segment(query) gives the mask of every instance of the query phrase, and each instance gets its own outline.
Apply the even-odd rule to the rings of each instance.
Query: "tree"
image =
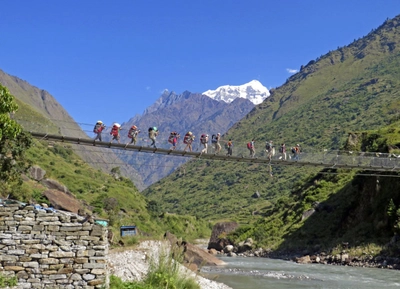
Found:
[[[32,140],[29,134],[25,133],[20,125],[15,120],[11,119],[11,114],[14,114],[18,107],[13,97],[5,86],[0,85],[0,184],[1,194],[9,194],[13,188],[22,184],[21,173],[25,172],[29,166],[29,165],[24,156],[25,151],[31,146]]]

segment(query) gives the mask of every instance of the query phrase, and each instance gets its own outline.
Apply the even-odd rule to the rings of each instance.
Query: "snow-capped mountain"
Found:
[[[253,80],[248,83],[238,86],[227,85],[218,87],[216,90],[209,90],[202,93],[209,97],[218,101],[223,101],[227,103],[231,102],[237,98],[244,98],[249,100],[256,105],[262,103],[270,94],[269,90],[265,87],[257,80]]]

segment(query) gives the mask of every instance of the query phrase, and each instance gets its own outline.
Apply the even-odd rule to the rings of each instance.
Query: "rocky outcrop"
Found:
[[[40,166],[35,165],[29,168],[29,174],[30,178],[34,180],[39,181],[43,180],[44,177],[46,173],[46,171],[39,167]]]
[[[62,191],[54,190],[46,190],[43,194],[49,201],[52,206],[56,209],[64,210],[75,213],[77,214],[81,206],[80,202],[73,196]]]
[[[187,264],[195,264],[198,266],[204,265],[206,266],[221,265],[225,265],[226,263],[201,248],[198,247],[189,243],[186,243],[184,247],[184,251],[185,261]]]
[[[191,269],[197,270],[201,265],[213,266],[214,265],[223,265],[226,263],[214,256],[214,255],[199,247],[179,239],[174,235],[169,232],[164,233],[164,238],[169,241],[167,242],[172,246],[180,250],[180,253],[183,253],[184,259],[184,263],[189,269],[191,265],[192,267]],[[192,266],[194,263],[196,267]]]
[[[226,237],[229,233],[237,229],[239,225],[235,222],[221,222],[223,223],[218,223],[214,225],[210,239],[208,246],[208,249],[214,249],[218,251],[220,251],[224,249],[227,245],[233,245],[231,241],[229,241]]]
[[[55,190],[60,191],[67,194],[71,194],[67,187],[64,185],[63,185],[57,181],[52,179],[45,179],[40,182],[44,185],[44,186],[50,189],[51,189]]]

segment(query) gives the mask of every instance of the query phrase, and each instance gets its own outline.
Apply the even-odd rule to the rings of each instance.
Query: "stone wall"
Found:
[[[108,288],[108,273],[106,257],[108,251],[107,228],[97,224],[90,218],[84,218],[74,214],[64,212],[38,209],[33,206],[20,204],[1,204],[0,209],[0,274],[7,276],[16,276],[18,280],[18,288]]]

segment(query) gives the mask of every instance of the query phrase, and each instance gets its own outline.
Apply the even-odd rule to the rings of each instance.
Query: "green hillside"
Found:
[[[108,173],[94,168],[87,163],[75,152],[73,147],[64,143],[49,143],[43,140],[34,140],[32,145],[25,153],[26,160],[32,165],[37,165],[46,171],[45,178],[55,180],[67,187],[70,193],[78,199],[85,212],[99,218],[109,219],[109,229],[114,232],[115,240],[119,240],[119,226],[135,224],[143,235],[155,238],[160,238],[167,231],[185,239],[204,238],[210,234],[210,222],[199,220],[193,216],[181,216],[173,214],[163,213],[159,207],[153,202],[149,201],[140,193],[131,180],[121,175],[119,167],[114,167]],[[21,186],[17,182],[13,182],[13,187],[9,190],[2,189],[7,187],[7,180],[1,180],[0,199],[7,198],[15,199],[24,202],[37,204],[50,203],[43,193],[48,189],[45,185],[30,178],[26,172]],[[12,117],[16,118],[25,130],[34,130],[37,124],[46,127],[50,133],[57,133],[59,128],[45,116],[25,102],[11,97],[18,105],[18,109]],[[1,149],[7,148],[9,141],[2,136]],[[4,119],[10,119],[7,111],[1,111],[0,116]],[[30,122],[24,122],[24,119],[35,120]],[[4,107],[8,107],[7,102]]]
[[[349,45],[330,52],[302,66],[300,72],[292,76],[281,86],[273,90],[271,96],[228,131],[228,135],[237,143],[243,144],[255,137],[260,147],[267,140],[273,139],[276,144],[285,142],[288,148],[300,142],[304,152],[325,149],[338,149],[343,146],[349,132],[369,129],[377,129],[388,124],[399,116],[400,100],[399,88],[400,82],[400,16],[389,20],[366,36],[355,41]],[[241,164],[224,162],[213,162],[196,160],[188,163],[179,170],[148,188],[143,193],[152,200],[158,201],[165,211],[181,213],[190,213],[196,216],[217,220],[225,219],[236,220],[243,224],[255,222],[268,211],[278,205],[277,199],[288,197],[291,193],[300,189],[304,183],[315,175],[316,169],[309,168],[273,167],[274,177],[269,177],[269,167],[255,164]],[[257,190],[260,194],[260,198],[256,199],[251,197]]]
[[[35,141],[34,146],[28,150],[27,157],[32,163],[38,165],[46,171],[46,177],[57,180],[66,186],[71,192],[86,208],[90,212],[101,218],[110,219],[110,228],[118,235],[119,226],[134,224],[146,235],[158,238],[167,230],[179,236],[190,238],[206,237],[210,232],[210,228],[207,222],[199,221],[196,217],[184,216],[179,216],[172,214],[161,214],[158,208],[147,201],[145,197],[141,194],[129,179],[123,177],[115,178],[111,173],[107,174],[93,168],[86,163],[76,154],[70,146],[63,144],[55,144],[49,147],[47,143]],[[31,181],[24,184],[25,194],[20,194],[21,199],[25,201],[34,198],[39,203],[46,200],[41,193],[46,189]],[[118,172],[118,167],[114,171]]]
[[[360,248],[364,250],[374,244],[375,255],[381,253],[392,255],[400,254],[400,247],[393,244],[386,246],[394,235],[400,233],[400,183],[397,173],[377,173],[373,177],[370,172],[352,172],[340,170],[325,170],[323,174],[312,176],[300,187],[289,195],[278,199],[274,206],[263,212],[263,217],[250,226],[244,225],[230,237],[235,241],[240,241],[250,237],[256,238],[258,245],[282,251],[292,251],[308,249],[310,254],[319,251],[340,250],[342,243],[348,243],[353,250]],[[352,133],[345,145],[345,149],[363,148],[367,151],[376,151],[378,146],[380,152],[398,153],[398,145],[400,141],[399,121],[378,130],[356,133]],[[303,213],[313,211],[310,217],[306,217]]]

